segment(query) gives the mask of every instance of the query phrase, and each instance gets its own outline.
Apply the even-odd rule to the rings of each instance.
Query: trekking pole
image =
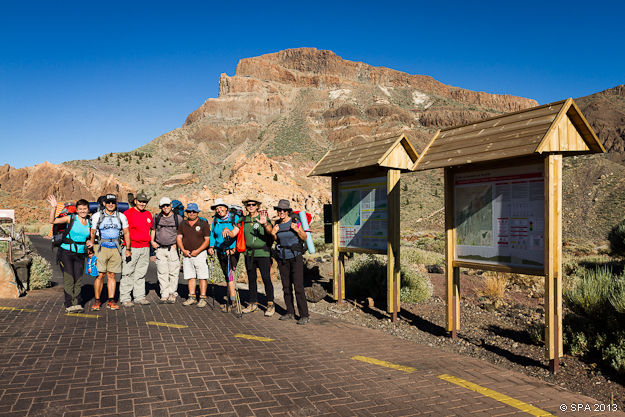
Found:
[[[239,295],[235,280],[234,279],[234,269],[231,268],[232,265],[231,260],[231,255],[226,251],[227,260],[228,274],[228,282],[232,281],[233,283],[234,288],[235,292],[235,302],[237,303],[236,312],[237,317],[240,318],[242,317],[242,313],[241,308]]]
[[[210,256],[209,268],[209,272],[211,279],[211,288],[212,306],[213,311],[215,307],[215,305],[214,307],[215,299],[215,289],[214,264],[214,256]]]

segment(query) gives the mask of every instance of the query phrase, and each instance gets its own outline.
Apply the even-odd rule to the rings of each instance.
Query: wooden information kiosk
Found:
[[[562,157],[567,156],[606,152],[573,99],[562,101],[479,121],[475,123],[437,131],[413,168],[418,171],[444,167],[446,251],[447,305],[447,329],[455,339],[460,326],[460,267],[544,276],[546,352],[551,371],[557,372],[562,350]]]
[[[333,298],[341,303],[345,296],[345,276],[344,257],[346,252],[380,254],[387,255],[387,311],[392,314],[392,321],[396,321],[400,305],[400,172],[409,172],[417,160],[418,154],[406,136],[402,135],[371,141],[358,146],[344,147],[327,152],[308,175],[313,176],[330,176],[332,180],[332,199],[333,287]]]

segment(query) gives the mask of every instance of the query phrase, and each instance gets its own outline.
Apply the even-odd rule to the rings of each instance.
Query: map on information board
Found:
[[[456,234],[455,245],[455,260],[516,267],[542,269],[544,264],[544,176],[542,164],[533,164],[519,167],[457,173],[454,178],[454,213]]]
[[[387,250],[387,194],[386,177],[377,177],[363,180],[341,181],[338,186],[339,222],[339,247],[378,250]]]

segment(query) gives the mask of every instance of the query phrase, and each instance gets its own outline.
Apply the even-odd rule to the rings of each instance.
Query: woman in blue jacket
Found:
[[[237,303],[235,289],[234,275],[240,254],[236,250],[236,239],[239,229],[236,225],[240,220],[240,217],[228,211],[229,207],[222,198],[217,198],[211,208],[215,213],[211,229],[208,253],[211,257],[216,253],[223,273],[227,283],[228,299],[226,303],[222,308],[222,312],[237,311]]]

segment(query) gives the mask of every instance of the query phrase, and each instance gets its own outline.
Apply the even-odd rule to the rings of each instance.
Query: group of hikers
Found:
[[[95,299],[89,309],[98,312],[103,306],[116,311],[121,307],[115,299],[116,274],[120,274],[119,301],[123,307],[151,304],[146,298],[145,278],[151,257],[155,256],[161,303],[177,303],[181,257],[183,276],[188,286],[188,297],[182,304],[186,306],[206,307],[210,264],[216,256],[227,284],[227,299],[220,307],[223,312],[251,313],[259,309],[257,290],[257,268],[264,284],[267,303],[264,315],[270,317],[275,314],[274,291],[270,275],[272,257],[276,259],[283,287],[286,312],[279,320],[292,320],[296,319],[293,300],[294,292],[299,314],[297,324],[308,324],[309,316],[303,283],[303,256],[305,249],[306,232],[286,199],[281,199],[274,208],[278,218],[272,222],[265,210],[260,210],[262,202],[256,198],[248,198],[242,201],[248,214],[234,212],[223,199],[217,198],[211,208],[215,213],[212,222],[199,216],[200,210],[197,203],[188,203],[182,216],[174,211],[170,197],[162,197],[159,202],[160,212],[154,215],[147,209],[149,198],[143,191],[134,196],[132,207],[122,213],[118,208],[118,200],[116,194],[107,194],[101,198],[102,206],[90,217],[89,201],[82,199],[76,201],[74,213],[60,217],[56,217],[57,199],[51,194],[47,200],[51,204],[50,221],[53,225],[64,225],[65,229],[59,239],[58,260],[63,276],[66,312],[73,313],[84,311],[81,293],[84,272],[95,277],[94,286]],[[245,309],[241,309],[235,286],[235,270],[242,252],[249,283],[249,299]],[[102,292],[106,278],[107,297],[104,303]]]

